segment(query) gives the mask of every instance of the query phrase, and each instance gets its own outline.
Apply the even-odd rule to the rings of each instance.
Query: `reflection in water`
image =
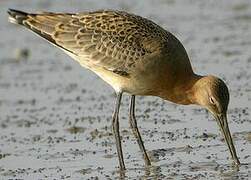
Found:
[[[150,179],[148,178],[153,179],[158,179],[162,178],[161,179],[165,177],[163,173],[162,175],[161,167],[160,166],[156,166],[152,165],[151,167],[147,168],[145,168],[145,175],[141,178],[146,179]]]
[[[182,163],[181,160],[173,163],[167,164],[163,164],[158,166],[152,165],[148,167],[143,168],[130,168],[125,171],[119,171],[113,172],[117,174],[117,178],[122,180],[130,178],[143,179],[159,180],[160,179],[197,179],[211,177],[215,177],[217,176],[224,179],[236,179],[246,177],[249,175],[241,170],[251,169],[251,163],[247,164],[244,164],[239,168],[233,164],[232,166],[227,164],[219,164],[214,161],[210,162],[195,162],[197,163],[192,162],[188,164]],[[144,174],[142,175],[137,175],[136,177],[132,176],[132,172],[134,174]]]
[[[161,167],[160,166],[156,166],[152,165],[144,168],[138,168],[128,169],[125,171],[117,171],[119,175],[119,179],[123,180],[125,179],[129,179],[127,178],[132,176],[127,176],[127,174],[131,174],[132,171],[137,172],[143,172],[141,176],[137,176],[137,179],[154,179],[152,180],[163,179],[165,177],[166,180],[166,176],[162,174],[161,169]]]

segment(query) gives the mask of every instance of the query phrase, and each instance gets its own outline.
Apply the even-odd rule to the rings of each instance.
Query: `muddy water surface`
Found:
[[[128,96],[124,96],[120,117],[124,153],[127,170],[125,175],[128,179],[251,179],[251,72],[251,2],[246,0],[235,1],[231,0],[209,1],[192,0],[120,1],[107,0],[103,1],[96,0],[82,1],[51,0],[37,1],[0,0],[0,133],[0,179],[119,179],[118,164],[115,146],[110,126],[115,97],[113,90],[104,82],[91,72],[82,68],[62,52],[23,28],[8,23],[6,11],[8,7],[31,11],[86,11],[105,8],[112,9],[120,9],[135,13],[151,19],[172,32],[182,41],[188,52],[195,71],[202,74],[212,74],[222,77],[229,86],[231,97],[228,114],[229,124],[240,160],[244,164],[237,170],[232,166],[228,150],[215,122],[207,112],[196,106],[182,106],[173,104],[154,97],[137,97],[136,112],[140,130],[153,163],[152,167],[145,169],[138,146],[129,128],[128,117]]]

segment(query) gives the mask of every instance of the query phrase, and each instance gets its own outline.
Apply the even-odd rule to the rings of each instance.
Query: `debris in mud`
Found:
[[[178,119],[171,119],[167,121],[168,124],[181,123],[182,121]]]
[[[216,134],[208,133],[203,132],[203,134],[199,136],[198,136],[195,138],[202,139],[204,141],[208,139],[209,138],[213,138],[214,139],[218,136]]]
[[[250,142],[251,142],[251,132],[248,132],[247,135],[246,139]]]
[[[116,155],[112,154],[107,154],[102,157],[110,159],[116,157]]]
[[[249,4],[247,3],[239,3],[235,5],[231,8],[235,11],[244,11],[249,9]]]
[[[20,49],[16,49],[14,55],[15,53],[15,60],[18,62],[22,61],[26,61],[30,56],[30,50],[26,48],[18,48]]]
[[[90,168],[86,168],[88,169],[83,169],[79,171],[78,172],[84,175],[86,174],[90,174],[93,170]]]
[[[6,157],[12,155],[8,153],[4,154],[1,153],[0,156],[0,160]]]
[[[246,155],[245,157],[244,155],[244,159],[246,159],[250,157],[250,155]]]
[[[58,132],[58,130],[56,129],[50,129],[46,131],[49,133],[50,133],[54,134]]]
[[[90,168],[82,169],[76,172],[83,174],[84,175],[89,174],[94,171],[97,171],[95,172],[100,171],[104,169],[103,167],[98,167],[94,169]],[[93,177],[90,179],[100,179],[97,177]]]
[[[71,134],[84,133],[86,129],[87,128],[77,126],[73,126],[71,127],[66,129],[66,131],[70,132]]]
[[[189,145],[182,147],[177,147],[176,149],[176,147],[164,149],[158,149],[150,151],[149,154],[151,159],[156,162],[157,161],[159,161],[161,157],[164,157],[168,155],[172,156],[177,153],[182,152],[191,153],[193,149],[190,145]]]
[[[97,129],[94,130],[90,132],[91,138],[90,140],[92,141],[97,138],[101,138],[109,136],[112,136],[112,133],[111,132],[107,132],[101,131]]]

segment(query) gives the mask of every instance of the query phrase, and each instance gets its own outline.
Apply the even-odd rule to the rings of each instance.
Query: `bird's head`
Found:
[[[199,79],[195,84],[194,88],[194,94],[196,103],[204,107],[212,114],[220,128],[225,140],[226,141],[232,157],[234,161],[236,164],[240,164],[240,163],[237,157],[235,148],[232,139],[228,125],[227,118],[227,112],[229,101],[229,92],[227,87],[225,83],[220,79],[214,76],[204,76]]]
[[[200,79],[196,84],[196,86],[198,94],[196,94],[196,98],[199,104],[203,106],[210,112],[211,112],[214,117],[226,114],[228,108],[229,100],[229,92],[227,87],[225,83],[220,79],[216,77],[212,76],[205,76]]]

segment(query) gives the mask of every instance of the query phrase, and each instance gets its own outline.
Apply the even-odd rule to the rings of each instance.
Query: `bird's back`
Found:
[[[146,86],[151,82],[157,79],[162,79],[163,83],[169,83],[170,87],[175,85],[182,76],[193,74],[189,60],[185,50],[181,43],[170,33],[148,19],[121,11],[98,11],[73,14],[69,13],[51,13],[47,12],[38,14],[30,14],[10,9],[9,13],[12,19],[17,23],[25,26],[39,35],[61,48],[69,54],[83,66],[88,67],[101,76],[113,76],[120,79],[113,83],[118,83],[125,78],[134,78],[135,82],[139,79],[143,81],[138,84],[140,87],[144,80],[149,82]],[[108,77],[108,81],[112,78]],[[108,82],[113,86],[112,82]]]

